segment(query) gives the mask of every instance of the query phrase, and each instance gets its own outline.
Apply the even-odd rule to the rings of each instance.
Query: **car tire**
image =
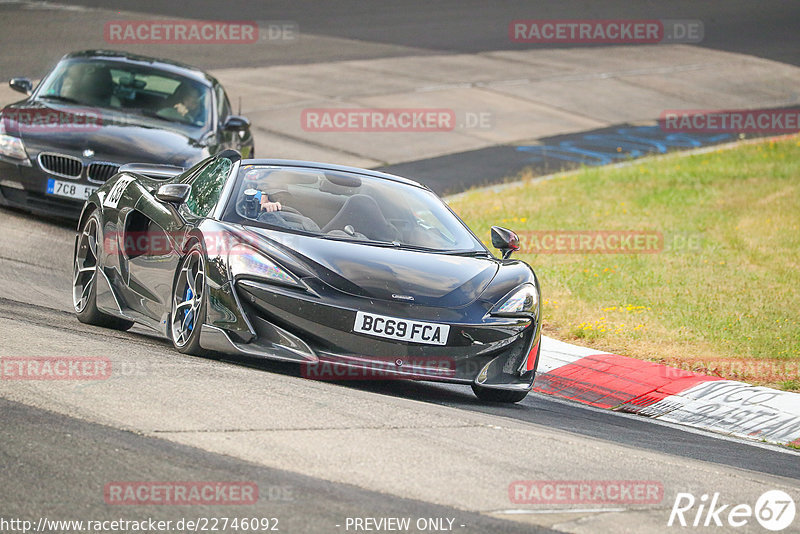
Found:
[[[472,383],[472,390],[479,399],[483,401],[501,403],[516,403],[522,401],[528,394],[530,390],[507,390],[483,387]]]
[[[100,267],[98,259],[98,243],[102,242],[101,227],[99,215],[96,210],[89,215],[79,233],[74,253],[73,270],[73,306],[77,319],[82,323],[121,330],[129,330],[135,322],[109,315],[100,311],[96,304],[97,280]]]
[[[204,357],[210,353],[200,347],[200,335],[206,315],[206,296],[205,263],[204,254],[200,244],[195,242],[189,249],[180,264],[175,277],[171,299],[171,311],[168,322],[167,332],[175,348],[181,353]]]

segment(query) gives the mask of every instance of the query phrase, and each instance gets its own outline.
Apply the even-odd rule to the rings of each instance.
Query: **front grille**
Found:
[[[89,180],[96,182],[103,183],[118,172],[119,166],[107,163],[89,163],[87,173]]]
[[[57,154],[41,153],[38,158],[40,166],[46,171],[59,176],[71,178],[78,178],[81,174],[83,167],[82,161],[74,157]]]

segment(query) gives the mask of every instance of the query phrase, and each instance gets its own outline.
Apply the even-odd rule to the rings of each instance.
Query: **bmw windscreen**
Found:
[[[43,101],[117,110],[126,115],[148,117],[171,123],[176,127],[191,133],[210,124],[211,114],[211,100],[210,89],[204,85],[188,78],[155,69],[113,61],[78,59],[67,59],[58,64],[36,93],[36,98]]]

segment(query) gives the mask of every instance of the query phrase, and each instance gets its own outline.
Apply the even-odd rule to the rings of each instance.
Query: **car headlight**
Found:
[[[250,246],[240,244],[231,248],[228,258],[228,262],[231,274],[234,279],[241,277],[245,277],[253,279],[266,281],[294,287],[303,287],[303,284],[297,278],[280,267],[274,262]]]
[[[27,160],[28,158],[24,145],[21,139],[5,134],[0,134],[0,155],[14,159]]]
[[[502,299],[499,303],[494,306],[490,312],[491,315],[500,316],[524,316],[537,315],[539,306],[539,294],[536,287],[532,283],[527,283],[512,291]]]

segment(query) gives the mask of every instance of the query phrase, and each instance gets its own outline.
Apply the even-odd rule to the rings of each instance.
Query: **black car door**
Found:
[[[171,311],[175,274],[186,249],[192,231],[215,207],[233,166],[232,161],[226,158],[216,158],[167,182],[153,183],[152,187],[143,191],[134,209],[128,211],[123,222],[125,247],[121,261],[127,265],[129,279],[126,290],[126,298],[141,321],[160,331],[164,331]],[[156,199],[156,193],[159,185],[176,181],[191,184],[191,192],[185,204],[177,207]]]
[[[132,305],[141,314],[140,320],[160,331],[164,328],[171,303],[170,298],[175,271],[182,256],[183,243],[190,227],[186,223],[175,207],[160,201],[155,197],[157,187],[144,191],[134,209],[129,211],[124,222],[124,241],[126,245],[122,262],[126,262],[129,270],[128,297]]]
[[[135,175],[123,173],[116,178],[109,191],[100,193],[103,215],[103,241],[102,246],[104,273],[117,294],[123,295],[123,300],[120,304],[124,311],[135,308],[136,303],[128,304],[127,293],[127,287],[129,283],[129,267],[125,254],[125,248],[124,229],[127,216],[132,211],[142,195],[146,190],[139,182],[140,178]]]

